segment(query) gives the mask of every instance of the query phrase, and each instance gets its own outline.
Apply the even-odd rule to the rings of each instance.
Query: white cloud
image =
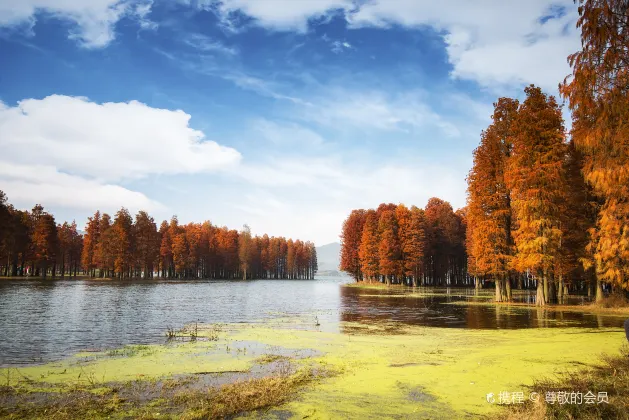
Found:
[[[134,13],[138,21],[138,23],[142,29],[153,30],[157,29],[159,25],[155,22],[151,21],[148,17],[151,11],[153,4],[153,0],[144,0],[147,2],[143,3],[136,4]]]
[[[241,155],[235,150],[206,139],[202,132],[189,127],[190,116],[182,111],[152,108],[136,101],[125,103],[95,103],[83,98],[54,95],[41,99],[27,99],[20,102],[14,107],[0,107],[0,148],[4,151],[0,160],[27,164],[31,162],[33,150],[53,164],[60,170],[109,181],[141,177],[151,174],[195,173],[212,171],[237,163]]]
[[[377,206],[381,202],[399,202],[423,206],[432,195],[449,200],[456,207],[464,204],[466,165],[455,164],[452,157],[436,161],[410,154],[397,159],[381,161],[379,156],[340,151],[333,153],[324,147],[329,140],[313,129],[289,121],[255,120],[250,130],[268,141],[275,148],[249,160],[240,161],[237,151],[216,145],[209,149],[202,148],[198,142],[203,134],[188,127],[189,117],[184,112],[155,109],[136,102],[108,104],[93,103],[84,98],[54,96],[39,100],[25,100],[13,108],[0,103],[0,186],[14,203],[28,209],[37,202],[59,214],[82,221],[96,209],[112,213],[122,205],[134,212],[143,208],[158,217],[168,217],[170,212],[180,215],[182,221],[200,221],[210,216],[214,222],[236,228],[248,222],[255,232],[312,240],[320,244],[337,240],[342,221],[353,208]],[[170,191],[160,196],[164,205],[143,193],[124,187],[124,179],[161,174],[212,172],[219,169],[223,177],[161,178],[159,184],[144,185],[140,191]],[[177,183],[198,193],[191,195],[180,190]],[[318,149],[315,157],[303,145]],[[184,196],[189,206],[176,205]],[[355,123],[364,123],[365,117],[356,118]],[[216,203],[215,196],[221,196],[221,204]],[[278,155],[271,157],[273,150],[279,150]],[[410,103],[405,97],[399,103]],[[63,209],[76,209],[64,214]]]
[[[513,84],[535,83],[549,90],[556,90],[558,84],[569,71],[566,56],[580,48],[578,33],[574,26],[577,16],[576,7],[571,0],[534,0],[516,3],[497,0],[487,0],[476,2],[457,0],[450,2],[441,2],[409,0],[387,0],[367,3],[355,13],[348,15],[352,26],[388,26],[391,22],[411,27],[427,25],[444,32],[450,62],[454,66],[451,76],[476,81],[485,86],[498,87]],[[555,15],[542,24],[541,18]],[[565,14],[557,13],[563,6]]]
[[[307,28],[309,19],[324,16],[334,9],[343,9],[351,27],[358,28],[366,26],[387,27],[393,24],[416,28],[426,26],[431,27],[443,34],[450,62],[453,66],[452,77],[473,80],[484,86],[498,89],[510,84],[523,84],[534,83],[552,91],[569,71],[566,56],[580,48],[578,32],[575,27],[577,9],[572,0],[533,0],[515,3],[502,0],[454,0],[446,2],[436,2],[432,0],[373,0],[357,3],[347,0],[223,0],[218,9],[225,15],[237,10],[255,19],[258,24],[267,28],[303,31]],[[341,52],[346,45],[340,44],[333,46],[335,52]],[[203,2],[215,4],[215,0]]]
[[[35,24],[38,13],[43,13],[49,16],[70,21],[77,25],[70,30],[69,37],[76,40],[83,46],[89,48],[97,48],[107,46],[115,37],[114,25],[125,15],[131,15],[137,17],[142,28],[151,28],[155,25],[147,19],[152,1],[142,0],[132,5],[132,0],[0,0],[0,26],[13,26],[27,24],[31,26]]]
[[[158,202],[150,199],[140,192],[131,191],[121,186],[110,184],[102,184],[96,181],[60,172],[52,165],[32,165],[16,164],[8,162],[0,162],[0,187],[8,196],[11,202],[24,205],[28,208],[38,202],[46,206],[72,208],[93,212],[97,209],[113,212],[123,206],[135,212],[139,210],[154,211],[162,211],[166,207]],[[47,160],[38,157],[32,160]]]
[[[309,19],[325,16],[331,11],[338,9],[346,9],[352,7],[352,0],[222,0],[218,5],[218,9],[223,16],[228,15],[236,11],[240,11],[256,19],[257,23],[262,26],[278,30],[293,30],[304,32],[307,28]],[[213,1],[209,2],[206,1],[202,3],[218,3]]]
[[[119,185],[122,181],[163,174],[207,173],[225,169],[238,163],[242,157],[236,150],[205,139],[204,133],[188,127],[190,116],[184,112],[152,108],[139,102],[98,104],[83,98],[54,95],[44,98],[23,100],[12,108],[0,102],[0,185],[15,202],[41,202],[45,205],[54,205],[80,209],[115,208],[123,205],[133,210],[142,208],[148,210],[163,209],[162,205],[141,193],[129,190]]]
[[[406,0],[390,0],[367,3],[348,18],[353,26],[386,26],[392,22],[412,27],[427,25],[444,32],[450,62],[453,66],[452,77],[477,81],[481,85],[496,88],[512,84],[520,85],[534,83],[554,92],[558,84],[570,71],[565,58],[580,47],[578,33],[574,26],[577,16],[576,6],[569,0],[534,0],[515,4],[498,0],[487,0],[479,2],[460,0],[445,3],[441,2]],[[561,17],[556,6],[564,7],[565,14]],[[541,24],[541,17],[555,16]]]

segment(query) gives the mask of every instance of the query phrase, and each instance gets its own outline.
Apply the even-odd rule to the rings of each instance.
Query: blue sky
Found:
[[[351,209],[373,207],[384,201],[424,206],[429,197],[440,196],[457,208],[465,205],[466,178],[481,131],[489,123],[493,103],[499,95],[521,97],[522,87],[533,82],[555,95],[558,83],[570,72],[565,57],[579,48],[575,5],[570,1],[535,0],[523,2],[449,0],[444,2],[413,0],[90,0],[0,0],[0,187],[18,208],[30,208],[39,201],[61,221],[76,219],[80,226],[96,208],[113,213],[123,205],[133,212],[145,208],[159,221],[176,214],[182,222],[207,220],[236,229],[248,222],[254,233],[298,237],[321,245],[338,240],[341,224]]]

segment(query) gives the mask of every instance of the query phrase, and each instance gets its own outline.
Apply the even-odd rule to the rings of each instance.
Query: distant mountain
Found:
[[[335,242],[322,246],[316,247],[318,264],[319,272],[339,270],[340,260],[340,243]]]

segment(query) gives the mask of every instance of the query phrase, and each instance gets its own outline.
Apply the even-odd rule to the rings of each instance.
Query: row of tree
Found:
[[[526,88],[524,102],[509,98],[500,98],[494,105],[493,122],[482,132],[480,145],[474,152],[474,165],[468,177],[468,206],[453,214],[466,229],[463,252],[457,229],[441,228],[448,240],[442,242],[435,233],[436,224],[428,215],[433,198],[424,212],[414,207],[409,211],[403,206],[382,206],[376,211],[355,210],[345,222],[342,236],[341,267],[357,280],[372,279],[397,282],[442,284],[452,276],[456,279],[473,277],[479,286],[483,280],[495,283],[496,301],[511,300],[511,287],[535,285],[537,305],[560,301],[570,288],[585,288],[601,300],[603,282],[618,290],[629,290],[629,14],[626,0],[578,0],[582,50],[568,57],[573,72],[558,88],[572,111],[572,130],[566,134],[560,104],[533,84]],[[461,263],[461,253],[467,254],[467,264]]]
[[[53,216],[44,211],[42,205],[36,205],[30,212],[15,209],[12,205],[8,204],[5,193],[0,190],[0,275],[9,276],[23,275],[30,271],[33,275],[47,276],[48,271],[62,275],[76,275],[81,269],[80,264],[83,241],[82,235],[78,232],[76,223],[68,224],[67,222],[57,225]]]
[[[525,89],[526,99],[520,104],[516,99],[500,98],[494,105],[493,123],[481,134],[481,143],[474,153],[474,163],[468,178],[467,236],[468,270],[471,275],[495,282],[496,301],[510,300],[513,283],[525,273],[532,277],[537,285],[537,302],[541,304],[562,299],[568,285],[587,280],[594,272],[584,270],[583,262],[587,257],[588,229],[595,224],[597,201],[582,176],[583,157],[572,142],[567,142],[560,107],[554,98],[545,94],[538,87],[530,86]]]
[[[403,204],[382,204],[375,210],[354,210],[344,222],[341,237],[341,269],[353,276],[356,281],[380,281],[388,284],[392,283],[414,285],[462,285],[468,282],[466,274],[465,233],[465,214],[461,211],[454,212],[450,204],[438,198],[431,198],[424,210],[413,206],[409,209]]]
[[[80,234],[75,223],[57,224],[53,216],[37,205],[30,212],[18,210],[8,203],[5,194],[0,190],[0,274],[6,276],[60,276],[86,274],[92,277],[111,278],[152,278],[159,275],[164,278],[211,279],[313,279],[317,269],[316,249],[313,243],[279,237],[253,236],[247,224],[240,231],[214,226],[209,222],[180,225],[176,217],[161,223],[159,230],[153,218],[141,210],[134,218],[124,207],[113,216],[98,211],[88,219],[85,235]]]
[[[569,285],[588,285],[588,291],[596,290],[596,299],[601,300],[603,281],[616,290],[629,289],[629,15],[626,1],[612,0],[579,2],[582,50],[568,57],[573,72],[558,87],[572,110],[572,128],[569,141],[565,131],[560,108],[555,99],[532,85],[525,90],[526,98],[521,105],[515,99],[501,98],[495,105],[492,124],[482,133],[480,146],[474,151],[474,166],[468,179],[468,259],[470,273],[493,280],[496,285],[496,300],[510,300],[511,279],[524,271],[537,281],[537,305],[560,301]]]

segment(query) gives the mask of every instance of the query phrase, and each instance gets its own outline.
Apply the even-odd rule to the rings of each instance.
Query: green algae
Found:
[[[595,365],[602,353],[615,354],[625,338],[621,329],[554,328],[550,329],[482,330],[405,326],[391,332],[388,325],[342,322],[342,330],[353,334],[321,331],[306,321],[292,319],[292,324],[283,319],[278,322],[200,326],[199,340],[147,346],[129,346],[115,350],[81,353],[63,361],[19,369],[19,375],[10,374],[8,386],[18,385],[40,391],[47,388],[59,390],[64,386],[90,386],[98,395],[111,392],[110,384],[137,381],[150,381],[195,374],[249,372],[253,366],[287,360],[299,367],[328,373],[324,377],[302,389],[297,398],[265,413],[265,417],[326,419],[331,418],[460,418],[494,413],[499,407],[486,402],[486,393],[525,391],[537,379],[580,369],[584,365]],[[142,410],[158,409],[162,404],[151,402]],[[0,381],[8,374],[5,368],[0,375]],[[186,387],[183,379],[176,386]]]
[[[498,408],[486,402],[486,393],[515,392],[522,391],[537,378],[580,368],[584,364],[595,364],[602,352],[615,353],[625,338],[619,329],[575,329],[470,330],[410,327],[401,335],[381,335],[365,334],[348,336],[330,333],[298,330],[292,331],[260,328],[239,331],[240,338],[272,343],[283,346],[314,348],[324,353],[321,360],[344,373],[324,382],[302,394],[299,399],[280,408],[292,412],[296,417],[325,418],[351,417],[372,418],[409,416],[432,417],[441,412],[446,418],[488,414]],[[403,389],[411,390],[425,397],[417,399]]]
[[[53,384],[91,385],[142,379],[153,379],[178,374],[193,374],[207,372],[248,371],[251,365],[252,358],[242,354],[231,354],[213,343],[203,342],[193,342],[170,345],[158,345],[144,346],[143,351],[128,351],[123,348],[116,352],[82,353],[65,360],[38,366],[19,368],[19,374],[10,379],[9,385],[24,384],[29,382]],[[0,375],[6,377],[4,369]]]

